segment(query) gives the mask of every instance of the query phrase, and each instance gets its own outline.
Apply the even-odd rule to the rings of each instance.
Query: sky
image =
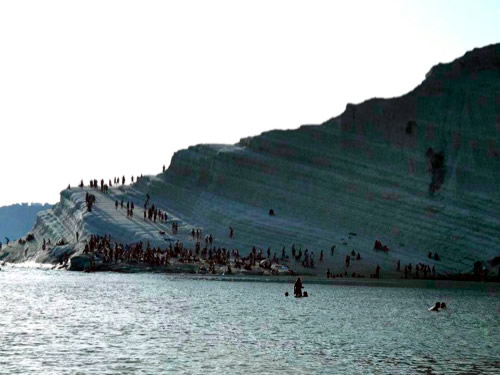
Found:
[[[163,165],[168,166],[175,151],[200,143],[236,143],[242,138],[273,129],[292,129],[304,124],[319,124],[342,113],[347,103],[358,103],[373,97],[391,97],[403,95],[419,84],[434,64],[451,61],[474,48],[500,42],[500,1],[421,0],[409,1],[271,1],[190,1],[91,1],[34,1],[0,1],[0,206],[20,202],[57,202],[62,188],[95,178],[108,180],[116,176],[160,173]]]

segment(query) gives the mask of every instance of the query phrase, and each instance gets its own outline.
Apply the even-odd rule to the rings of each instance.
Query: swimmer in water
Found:
[[[439,311],[440,306],[440,302],[436,302],[436,304],[432,307],[427,310],[429,311]]]
[[[446,302],[441,302],[440,305],[441,310],[442,309],[446,309],[447,307],[445,303]]]

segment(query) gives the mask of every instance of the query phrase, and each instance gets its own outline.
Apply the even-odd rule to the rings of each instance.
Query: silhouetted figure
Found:
[[[80,232],[76,231],[76,240],[78,243],[79,239],[79,233]]]
[[[233,238],[234,232],[233,228],[230,226],[229,229],[229,237],[232,238]]]
[[[275,216],[275,213],[273,209],[270,209],[269,212],[270,217],[271,216]]]
[[[294,295],[297,297],[302,297],[302,293],[303,285],[300,277],[298,277],[294,285]]]
[[[92,207],[96,200],[94,195],[87,192],[86,193],[86,200],[87,210],[88,212],[92,212]]]

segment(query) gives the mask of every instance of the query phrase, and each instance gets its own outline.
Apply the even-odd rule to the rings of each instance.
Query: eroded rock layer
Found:
[[[245,255],[254,246],[280,253],[283,246],[289,251],[291,245],[316,252],[316,262],[321,249],[327,254],[332,245],[338,245],[334,256],[328,255],[315,272],[323,272],[327,266],[338,272],[343,270],[343,257],[353,249],[362,253],[363,260],[353,267],[360,272],[370,270],[378,263],[387,271],[394,270],[396,261],[436,265],[440,272],[470,271],[477,260],[486,261],[500,254],[500,44],[473,50],[450,64],[438,64],[430,71],[422,84],[406,95],[390,99],[373,99],[357,105],[349,104],[343,114],[320,125],[304,126],[295,130],[265,132],[259,136],[242,139],[237,145],[198,145],[176,152],[167,171],[154,177],[146,177],[133,185],[120,190],[114,188],[106,195],[97,192],[96,212],[86,214],[83,202],[85,190],[63,191],[61,201],[53,210],[39,216],[34,231],[66,238],[71,244],[74,230],[80,228],[83,238],[91,233],[111,233],[117,241],[129,242],[141,240],[164,246],[168,241],[179,239],[192,246],[190,234],[192,228],[203,228],[205,234],[213,234],[218,246],[237,248]],[[144,222],[141,209],[147,192],[153,203],[181,223],[179,234],[172,234],[169,226]],[[135,200],[138,217],[130,220],[114,209],[114,200]],[[372,252],[375,238],[390,246],[389,253]],[[427,258],[428,252],[439,253],[441,260],[436,262]],[[233,239],[228,238],[229,225],[236,231]]]

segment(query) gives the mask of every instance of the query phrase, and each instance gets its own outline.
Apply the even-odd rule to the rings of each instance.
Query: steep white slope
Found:
[[[192,247],[191,228],[203,228],[204,234],[214,234],[217,246],[237,248],[245,255],[254,246],[280,254],[283,245],[290,253],[290,245],[314,251],[317,266],[314,272],[324,272],[328,266],[335,272],[344,271],[344,258],[351,250],[360,251],[363,259],[355,262],[349,270],[369,274],[379,263],[385,275],[400,276],[394,272],[397,259],[403,264],[421,262],[436,266],[438,272],[469,272],[477,260],[486,261],[500,255],[500,151],[500,47],[495,45],[472,51],[452,63],[435,66],[420,86],[400,98],[371,100],[358,105],[348,105],[343,114],[318,126],[306,126],[290,131],[271,131],[256,137],[241,140],[237,145],[198,145],[176,153],[167,171],[157,176],[145,177],[131,187],[112,189],[108,195],[97,193],[95,211],[87,214],[84,206],[85,190],[73,189],[62,193],[60,203],[51,211],[40,215],[35,230],[38,239],[50,234],[51,238],[63,237],[73,243],[67,249],[81,250],[82,244],[74,245],[74,232],[78,229],[84,238],[90,234],[111,234],[114,240],[125,243],[149,241],[155,246],[164,246],[170,241],[179,239]],[[174,236],[168,226],[143,221],[141,209],[148,193],[153,203],[181,223],[179,234]],[[115,211],[114,200],[133,201],[137,208],[134,219],[127,218],[124,210]],[[371,251],[376,238],[391,247],[389,253],[378,253]],[[32,248],[33,257],[39,261],[54,259]],[[441,260],[436,262],[427,258],[428,252],[439,253]],[[235,228],[235,239],[228,239],[228,226]],[[319,250],[325,250],[325,262],[318,264]],[[332,244],[337,246],[334,257],[327,255]],[[271,208],[276,212],[276,216],[268,216]],[[11,251],[11,258],[20,252]]]

